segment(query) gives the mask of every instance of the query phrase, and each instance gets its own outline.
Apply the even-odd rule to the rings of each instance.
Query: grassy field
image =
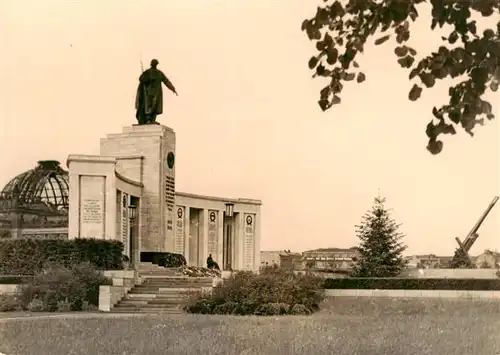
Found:
[[[115,354],[119,355],[148,354],[201,354],[205,355],[226,354],[262,354],[369,355],[417,355],[432,354],[495,355],[500,354],[500,302],[485,301],[376,299],[372,298],[347,298],[343,297],[327,301],[321,311],[311,317],[242,317],[189,315],[117,317],[106,315],[47,318],[40,318],[36,315],[25,315],[14,320],[0,318],[0,351],[8,355],[41,354],[65,355],[70,354]]]

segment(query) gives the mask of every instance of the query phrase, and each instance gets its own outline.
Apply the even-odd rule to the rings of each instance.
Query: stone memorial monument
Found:
[[[121,240],[125,246],[125,254],[129,256],[132,264],[137,266],[143,252],[173,252],[183,254],[190,265],[203,266],[208,255],[212,254],[215,261],[234,269],[257,270],[260,263],[260,201],[249,199],[233,199],[203,196],[175,191],[176,135],[173,129],[156,122],[157,116],[163,113],[162,83],[177,95],[176,89],[166,76],[157,68],[158,60],[151,60],[151,67],[140,75],[136,101],[136,117],[139,123],[122,129],[121,133],[108,134],[100,143],[100,155],[70,155],[68,159],[69,175],[69,238],[96,238]],[[227,219],[224,212],[227,204],[234,205],[234,213]],[[231,226],[230,241],[224,235],[227,226]]]

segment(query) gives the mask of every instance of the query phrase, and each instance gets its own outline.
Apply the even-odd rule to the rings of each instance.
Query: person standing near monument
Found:
[[[175,94],[178,95],[178,94],[174,86],[166,76],[157,67],[159,63],[155,58],[151,62],[151,68],[150,68],[143,72],[139,78],[139,85],[137,91],[135,107],[136,107],[136,117],[139,124],[156,123],[156,116],[163,113],[163,102],[162,83]]]

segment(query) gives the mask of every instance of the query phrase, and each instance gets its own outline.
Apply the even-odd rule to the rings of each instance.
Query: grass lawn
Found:
[[[29,315],[11,320],[0,318],[0,351],[8,355],[41,354],[65,355],[70,354],[115,354],[119,355],[150,354],[196,354],[211,355],[219,354],[242,355],[288,354],[341,355],[417,355],[432,354],[495,355],[500,354],[500,302],[416,299],[411,300],[376,298],[352,298],[340,297],[325,302],[322,310],[313,316],[261,317],[208,316],[200,315],[180,315],[120,317],[107,316],[60,317],[44,319]]]

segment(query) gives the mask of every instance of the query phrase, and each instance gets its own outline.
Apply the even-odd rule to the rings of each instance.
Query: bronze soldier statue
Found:
[[[152,123],[156,123],[156,116],[163,113],[163,106],[162,83],[174,93],[178,95],[175,88],[168,78],[157,67],[159,63],[155,58],[151,62],[151,68],[150,68],[143,72],[139,78],[139,84],[136,97],[136,117],[140,125]]]

